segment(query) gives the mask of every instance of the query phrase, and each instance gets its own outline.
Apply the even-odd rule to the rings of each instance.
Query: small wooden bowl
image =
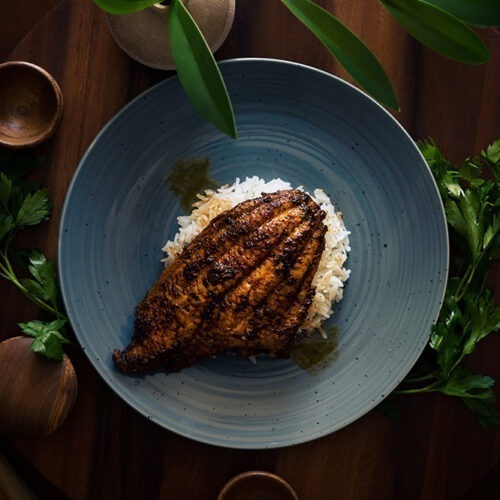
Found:
[[[272,473],[264,471],[249,471],[237,475],[228,481],[218,495],[218,500],[253,500],[257,499],[290,500],[298,500],[298,496],[289,483],[280,477]]]
[[[35,146],[47,139],[54,133],[62,116],[63,102],[62,94],[59,86],[53,77],[45,70],[31,63],[20,61],[13,61],[0,64],[0,144],[12,148],[23,148]]]

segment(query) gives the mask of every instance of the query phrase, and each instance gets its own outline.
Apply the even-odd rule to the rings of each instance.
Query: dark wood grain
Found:
[[[60,0],[50,0],[36,1],[31,0],[23,2],[3,2],[2,7],[2,19],[0,22],[0,61],[4,61],[16,47],[22,39]]]
[[[231,476],[246,470],[263,469],[279,474],[289,481],[303,500],[330,499],[418,499],[497,498],[499,482],[494,480],[500,458],[500,432],[482,429],[462,403],[436,395],[400,398],[401,415],[394,422],[375,410],[340,431],[313,442],[276,450],[254,451],[233,450],[198,443],[163,430],[128,407],[102,382],[80,350],[70,348],[69,353],[78,374],[79,392],[75,408],[64,425],[53,434],[37,440],[7,440],[10,446],[71,499],[123,498],[212,499]],[[52,73],[61,86],[65,100],[64,118],[55,136],[41,148],[47,154],[47,165],[38,177],[49,186],[54,205],[52,221],[30,235],[29,243],[43,248],[52,258],[56,253],[58,221],[66,189],[82,155],[100,128],[131,98],[171,74],[148,69],[129,59],[116,45],[108,31],[104,15],[88,0],[63,0],[20,44],[9,58],[36,62]],[[475,153],[500,135],[500,33],[493,29],[480,32],[493,54],[487,66],[467,67],[433,54],[409,37],[387,14],[378,2],[325,0],[318,3],[330,9],[366,40],[385,66],[399,97],[402,111],[394,114],[416,140],[431,136],[456,163]],[[236,18],[229,37],[216,56],[220,59],[235,57],[270,57],[299,61],[350,79],[328,55],[324,47],[292,17],[278,0],[238,0]],[[33,317],[34,309],[6,284],[1,283],[0,340],[19,334],[16,323]],[[500,337],[489,337],[471,358],[471,364],[500,381]]]

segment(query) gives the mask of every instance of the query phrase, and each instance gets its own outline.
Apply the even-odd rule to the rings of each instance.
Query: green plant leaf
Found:
[[[397,97],[383,68],[368,47],[349,29],[330,13],[310,0],[281,0],[284,5],[308,28],[312,31],[352,77],[371,95],[380,102],[393,109],[398,109]]]
[[[447,380],[445,384],[438,390],[446,395],[457,396],[465,398],[482,399],[490,399],[492,396],[491,388],[494,382],[492,378],[484,375],[474,373],[466,367],[458,367]]]
[[[159,2],[158,0],[93,0],[96,5],[107,12],[114,14],[126,14],[136,12],[144,9]]]
[[[7,214],[4,214],[0,215],[0,240],[2,240],[6,234],[10,232],[14,227],[14,222],[12,216]]]
[[[183,4],[181,0],[172,0],[168,20],[169,39],[173,58],[179,78],[192,104],[205,118],[229,136],[236,138],[237,134],[234,115],[231,102],[223,79],[214,57],[197,25]]]
[[[30,349],[34,352],[52,361],[61,362],[63,358],[63,350],[62,345],[59,339],[53,332],[49,331],[43,333],[39,336],[33,340],[32,344]]]
[[[32,251],[29,256],[29,265],[28,269],[30,273],[40,285],[44,291],[45,296],[44,299],[48,301],[57,308],[57,289],[56,276],[53,262],[47,260],[44,254],[38,251]]]
[[[28,278],[23,278],[19,280],[21,284],[25,289],[30,296],[38,298],[47,301],[49,297],[46,292],[42,285],[36,281]]]
[[[34,337],[34,341],[32,343],[30,349],[34,352],[53,361],[60,362],[63,358],[63,349],[61,345],[69,342],[60,331],[66,323],[66,319],[60,319],[47,323],[42,321],[36,320],[25,323],[20,323],[19,326],[23,332],[27,335]]]
[[[470,354],[475,348],[478,342],[490,334],[500,329],[500,307],[495,307],[491,292],[488,289],[484,294],[479,294],[475,291],[469,291],[464,297],[465,305],[469,318],[470,332],[463,347],[463,356]]]
[[[500,4],[499,0],[424,0],[428,3],[436,6],[462,20],[468,23],[483,26],[500,26]]]
[[[464,63],[477,64],[485,63],[489,58],[489,51],[479,36],[465,24],[454,16],[431,4],[421,0],[379,0],[400,24],[412,35],[433,50],[447,57]]]
[[[485,159],[489,163],[493,164],[500,165],[500,139],[498,139],[488,146],[486,150],[481,153],[481,157]]]
[[[25,334],[34,337],[38,337],[41,333],[49,331],[56,332],[56,336],[61,339],[62,343],[69,343],[58,331],[63,328],[66,323],[66,319],[59,319],[48,323],[39,320],[35,320],[25,323],[20,323],[18,325]]]
[[[488,166],[492,172],[494,176],[496,182],[500,182],[500,139],[498,139],[489,145],[486,151],[482,151],[480,157]]]
[[[48,200],[48,189],[40,189],[32,193],[28,193],[23,199],[20,207],[17,213],[16,220],[15,222],[17,227],[20,227],[39,224],[41,222],[47,220],[50,212],[50,204]]]
[[[421,152],[430,168],[438,186],[442,198],[444,203],[450,196],[456,198],[460,197],[463,193],[462,187],[460,185],[458,172],[452,169],[451,166],[433,141],[417,141],[417,144]]]

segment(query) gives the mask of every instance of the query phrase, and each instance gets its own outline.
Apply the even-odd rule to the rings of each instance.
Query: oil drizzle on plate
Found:
[[[188,213],[191,209],[193,204],[197,199],[197,194],[203,192],[207,189],[216,188],[219,184],[210,177],[210,161],[208,157],[187,157],[176,162],[167,176],[165,182],[170,191],[179,198],[182,208]]]
[[[329,365],[336,357],[338,350],[338,340],[339,330],[338,326],[334,325],[329,329],[325,331],[326,339],[317,333],[309,337],[302,337],[295,341],[292,346],[290,352],[291,359],[301,368],[312,374],[316,374]]]

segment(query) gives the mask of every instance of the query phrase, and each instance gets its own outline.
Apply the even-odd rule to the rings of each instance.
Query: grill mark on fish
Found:
[[[253,311],[269,298],[283,280],[289,278],[292,266],[294,265],[307,242],[307,238],[311,236],[312,230],[308,222],[304,222],[295,228],[291,235],[286,238],[269,254],[268,258],[250,273],[224,297],[219,310],[219,314],[212,319],[211,324],[218,334],[236,334],[230,330],[241,331],[244,320],[248,321]],[[239,335],[245,335],[244,331]],[[267,281],[263,281],[267,276]]]
[[[246,355],[255,354],[261,352],[272,352],[275,357],[286,357],[290,343],[297,331],[297,324],[301,324],[305,319],[314,294],[311,283],[318,266],[322,251],[324,247],[324,228],[318,228],[313,231],[300,256],[291,268],[289,277],[281,281],[275,289],[258,306],[254,315],[250,315],[240,326],[244,328],[244,335],[233,340],[234,348],[239,350],[239,354]],[[249,338],[253,342],[248,342]]]
[[[253,331],[258,331],[259,344],[252,349],[252,353],[259,351],[272,351],[276,357],[287,357],[290,345],[297,330],[297,324],[302,324],[306,317],[316,290],[310,286],[316,272],[324,245],[324,239],[317,234],[309,243],[304,253],[312,257],[304,267],[299,261],[294,270],[293,282],[283,281],[267,303],[262,306],[255,316],[252,327]]]

